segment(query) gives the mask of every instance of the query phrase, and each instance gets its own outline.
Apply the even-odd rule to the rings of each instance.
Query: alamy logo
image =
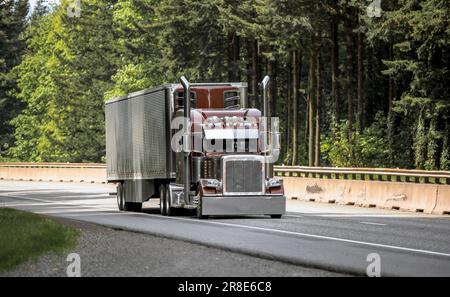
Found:
[[[67,268],[66,273],[68,277],[81,277],[81,260],[79,254],[76,253],[72,253],[68,255],[66,261],[70,263]]]
[[[67,8],[67,15],[72,18],[73,17],[80,17],[81,13],[81,0],[71,0],[68,5]]]
[[[377,253],[371,253],[367,255],[366,261],[370,263],[367,268],[366,270],[367,276],[372,277],[380,277],[381,275],[381,259],[379,254]]]
[[[381,0],[370,0],[372,1],[367,7],[367,16],[372,18],[375,17],[381,17]]]

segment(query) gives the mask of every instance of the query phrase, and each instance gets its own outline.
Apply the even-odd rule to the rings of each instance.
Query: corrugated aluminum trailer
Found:
[[[167,88],[162,87],[154,89],[141,91],[106,102],[106,137],[107,177],[109,181],[143,179],[170,178],[170,145],[169,124],[170,116],[168,108]]]
[[[108,182],[119,182],[118,195],[123,195],[127,198],[121,208],[138,210],[141,203],[158,193],[157,184],[158,179],[166,180],[174,177],[171,161],[170,140],[170,121],[171,117],[169,101],[171,86],[166,85],[157,88],[140,91],[108,101],[105,106],[106,120],[106,143],[107,177]]]

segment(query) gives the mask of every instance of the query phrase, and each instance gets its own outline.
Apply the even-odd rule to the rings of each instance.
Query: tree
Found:
[[[10,151],[11,156],[18,159],[30,161],[48,161],[77,162],[100,161],[105,152],[104,131],[103,93],[111,87],[111,77],[115,72],[115,53],[111,46],[115,39],[113,34],[111,1],[91,0],[83,2],[82,18],[71,17],[66,14],[68,2],[63,1],[57,10],[43,17],[28,29],[34,33],[28,42],[28,49],[21,64],[17,68],[20,91],[17,97],[27,104],[25,110],[14,120],[16,144]]]
[[[13,118],[18,115],[23,107],[23,104],[15,98],[14,94],[17,90],[17,78],[16,74],[12,69],[20,63],[22,53],[24,49],[24,42],[20,35],[25,30],[27,23],[26,19],[28,12],[28,1],[24,0],[14,1],[12,0],[0,1],[0,110],[5,111],[0,113],[0,156],[5,154],[3,151],[13,145],[13,128],[10,123]]]

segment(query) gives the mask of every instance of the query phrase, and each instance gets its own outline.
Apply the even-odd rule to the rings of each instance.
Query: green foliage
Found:
[[[24,43],[20,36],[26,25],[26,17],[28,13],[28,0],[22,0],[16,1],[10,0],[0,1],[0,112],[0,156],[13,145],[13,128],[10,124],[11,119],[18,115],[23,107],[20,101],[15,98],[14,94],[17,90],[17,73],[11,70],[13,67],[20,63],[21,57],[24,47]]]
[[[348,123],[344,122],[340,124],[335,124],[331,133],[322,139],[321,146],[321,151],[324,155],[326,160],[333,166],[340,167],[389,167],[388,157],[389,155],[389,144],[387,140],[387,131],[386,118],[380,113],[378,113],[373,124],[362,132],[350,133]]]
[[[63,1],[55,11],[44,15],[27,29],[27,34],[32,37],[27,41],[28,48],[22,62],[17,68],[20,91],[16,96],[27,104],[22,113],[14,119],[16,144],[9,152],[11,157],[29,161],[47,161],[76,162],[99,161],[105,153],[104,142],[104,130],[103,95],[112,85],[110,78],[115,72],[115,52],[111,45],[114,41],[111,5],[114,1],[91,0],[83,1],[82,18],[68,17],[66,13],[68,1]]]
[[[292,112],[293,77],[292,52],[298,52],[297,148],[296,154],[300,164],[305,164],[308,154],[307,99],[309,95],[309,65],[312,54],[318,51],[320,70],[320,106],[321,160],[334,166],[394,167],[436,169],[449,169],[450,85],[449,81],[450,49],[449,0],[403,0],[383,1],[381,18],[368,18],[365,12],[366,4],[360,1],[312,0],[207,0],[81,0],[81,17],[69,18],[66,12],[69,1],[64,0],[52,9],[45,7],[42,0],[29,21],[25,21],[27,0],[9,1],[0,3],[0,110],[9,110],[0,114],[0,160],[83,162],[104,161],[105,150],[104,127],[104,100],[131,92],[169,82],[176,82],[182,74],[194,82],[220,82],[232,80],[255,82],[271,71],[275,114],[280,117],[283,133],[289,132],[289,139],[283,135],[283,140],[292,143]],[[356,86],[351,85],[345,72],[348,66],[354,67],[361,62],[363,66],[363,112],[356,109],[348,115],[348,95],[356,92]],[[331,98],[331,48],[333,41],[330,22],[337,21],[337,44],[336,103]],[[338,120],[351,118],[363,114],[362,124],[355,120],[351,130],[345,122],[337,124]],[[358,56],[356,42],[360,32],[364,43],[363,52]],[[294,156],[290,146],[281,158],[288,164]],[[256,106],[260,105],[260,100],[250,87],[249,93]],[[347,38],[353,42],[353,48],[348,48]],[[346,30],[349,22],[353,24],[352,30]],[[362,61],[349,61],[351,56]]]

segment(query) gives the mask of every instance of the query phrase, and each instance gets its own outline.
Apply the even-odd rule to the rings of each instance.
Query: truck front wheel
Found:
[[[161,215],[165,216],[167,215],[167,211],[166,206],[167,208],[166,199],[166,186],[164,185],[160,185],[160,211]]]
[[[168,184],[165,188],[165,205],[166,215],[168,216],[172,216],[176,214],[176,209],[172,207],[171,202],[171,196],[170,187]]]

